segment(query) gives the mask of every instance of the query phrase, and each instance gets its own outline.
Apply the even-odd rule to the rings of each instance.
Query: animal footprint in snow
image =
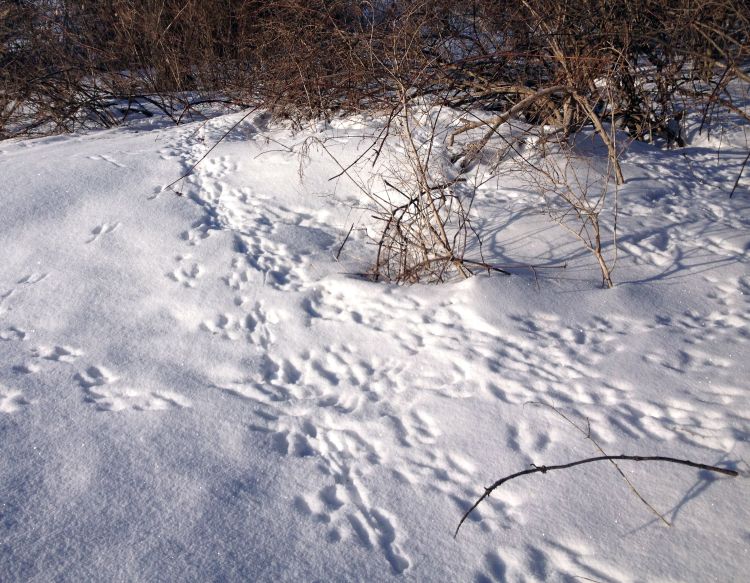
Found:
[[[26,399],[21,391],[11,389],[7,389],[0,385],[0,413],[4,413],[8,414],[17,412],[23,407],[31,404],[31,402]]]
[[[181,236],[183,240],[187,241],[190,246],[198,246],[200,242],[210,236],[211,226],[204,220],[200,220],[192,225],[191,229],[183,232]]]
[[[16,293],[16,289],[12,289],[6,292],[0,292],[0,308],[3,308],[2,307],[6,300],[7,300],[11,297]],[[0,314],[4,313],[0,310]]]
[[[107,162],[108,163],[119,168],[126,168],[128,167],[118,162],[111,157],[106,155],[95,155],[87,157],[91,160]]]
[[[332,543],[338,543],[342,537],[342,532],[347,524],[362,545],[368,550],[378,547],[395,574],[401,574],[411,566],[410,558],[400,546],[399,541],[403,536],[394,517],[384,510],[368,504],[355,480],[347,480],[346,484],[333,484],[325,487],[315,496],[297,496],[294,500],[294,507],[301,515],[306,515],[327,526],[328,532],[325,539]]]
[[[434,420],[427,414],[416,411],[413,411],[407,415],[386,414],[386,416],[396,431],[397,436],[401,444],[406,447],[418,447],[419,444],[426,445],[433,445],[436,441],[440,433]]]
[[[238,165],[228,156],[220,156],[220,157],[207,159],[201,172],[201,176],[215,180],[223,179],[227,174],[234,172],[238,169]]]
[[[166,391],[142,391],[117,384],[117,377],[102,367],[91,366],[83,372],[78,373],[75,378],[86,393],[86,401],[96,405],[97,409],[104,411],[115,411],[130,410],[145,411],[162,410],[173,408],[190,407],[190,401],[181,395]]]
[[[434,420],[428,414],[415,411],[410,414],[410,420],[406,421],[405,424],[411,434],[421,443],[427,445],[435,444],[436,439],[440,432]]]
[[[76,374],[75,378],[84,389],[89,389],[93,387],[108,384],[117,380],[117,378],[102,367],[91,366],[84,372]]]
[[[212,320],[204,321],[201,326],[203,330],[230,340],[236,340],[244,336],[249,342],[264,349],[274,342],[274,337],[271,331],[270,326],[279,322],[274,312],[266,312],[259,301],[249,312],[244,315],[237,317],[227,314],[219,314]]]
[[[306,432],[292,431],[278,431],[273,434],[272,439],[274,449],[282,455],[292,455],[296,457],[308,457],[316,455],[316,451],[311,443],[311,439],[315,436]]]
[[[513,425],[508,425],[508,430],[507,445],[511,450],[530,455],[544,452],[549,446],[551,442],[551,438],[548,432],[544,430],[540,431],[533,429],[529,423],[522,419],[517,426]]]
[[[114,387],[110,388],[99,388],[90,390],[90,401],[95,403],[98,409],[105,411],[119,411],[126,410],[147,411],[168,410],[166,409],[190,407],[190,401],[180,395],[170,392],[146,392],[124,387]]]
[[[675,244],[669,235],[662,233],[657,233],[631,243],[622,241],[621,246],[633,257],[635,264],[641,264],[645,263],[658,267],[664,267],[671,264],[675,261],[674,252]]]
[[[46,347],[42,346],[32,350],[32,356],[43,359],[58,362],[72,363],[83,354],[80,350],[67,346],[62,346]]]
[[[174,270],[166,274],[168,278],[189,288],[195,287],[197,279],[201,277],[203,270],[201,265],[193,262],[192,265],[189,261],[191,255],[179,255],[175,258],[179,266]]]
[[[336,390],[331,391],[321,397],[318,401],[319,406],[325,408],[333,408],[340,413],[348,414],[360,409],[365,399],[363,395],[349,389],[336,387]]]
[[[0,332],[0,340],[7,341],[20,341],[24,340],[26,336],[26,332],[23,330],[14,326],[12,326]]]
[[[387,512],[368,503],[368,493],[360,479],[361,473],[357,460],[361,460],[367,448],[360,437],[353,433],[331,431],[323,440],[319,454],[321,458],[319,467],[333,478],[333,483],[324,487],[315,495],[297,496],[294,500],[294,506],[297,511],[327,525],[328,531],[326,539],[333,544],[341,539],[347,525],[365,548],[372,549],[378,547],[396,575],[410,568],[410,559],[400,546],[399,541],[402,537],[395,519]],[[370,460],[375,464],[379,460]]]
[[[274,312],[265,310],[260,302],[256,302],[253,308],[247,314],[242,321],[242,326],[246,332],[249,340],[254,344],[264,349],[274,342],[274,337],[269,327],[278,323],[278,318]]]
[[[206,320],[201,325],[202,329],[215,335],[219,335],[224,338],[231,340],[237,340],[240,336],[240,331],[241,327],[240,323],[228,314],[219,314],[212,320]]]
[[[16,283],[24,285],[34,285],[46,279],[50,275],[47,273],[40,273],[34,272],[23,277]]]
[[[108,234],[113,232],[119,228],[121,224],[120,222],[112,223],[106,223],[106,222],[94,228],[91,232],[91,237],[88,239],[87,244],[93,242],[97,240],[101,237]]]
[[[310,420],[302,420],[291,417],[278,417],[272,414],[260,414],[256,412],[263,420],[266,425],[251,425],[251,429],[269,435],[272,448],[279,454],[283,456],[306,457],[314,456],[319,453],[317,447],[318,429]],[[247,398],[254,399],[247,393]]]
[[[11,368],[13,372],[19,374],[31,374],[39,372],[40,367],[36,364],[29,362],[30,363],[15,365]]]

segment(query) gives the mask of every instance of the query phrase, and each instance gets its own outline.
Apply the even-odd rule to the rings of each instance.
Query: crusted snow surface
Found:
[[[746,177],[729,200],[743,155],[742,146],[701,144],[670,152],[634,144],[623,161],[627,182],[620,192],[620,256],[613,290],[599,289],[596,265],[575,240],[529,206],[514,184],[487,184],[478,190],[473,212],[489,258],[505,262],[568,262],[567,270],[515,270],[513,277],[481,276],[450,284],[402,287],[363,280],[374,252],[363,229],[369,219],[358,191],[347,180],[328,181],[341,170],[326,152],[305,140],[323,131],[328,152],[352,162],[366,145],[367,123],[342,123],[296,134],[270,126],[262,114],[246,119],[174,190],[162,189],[194,164],[239,119],[236,114],[178,127],[138,127],[0,144],[0,581],[618,581],[741,581],[750,569],[749,455],[750,421],[750,196]],[[669,528],[640,502],[608,462],[520,478],[503,486],[473,512],[454,541],[457,522],[489,483],[533,464],[553,465],[600,454],[592,442],[552,409],[534,403],[550,404],[585,429],[608,454],[668,455],[737,469],[737,479],[669,464],[619,463],[639,492],[673,525]],[[352,223],[355,227],[337,262],[334,258]]]

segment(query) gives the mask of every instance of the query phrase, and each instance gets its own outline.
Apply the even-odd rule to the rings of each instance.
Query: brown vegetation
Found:
[[[409,87],[411,96],[435,96],[450,107],[475,107],[502,112],[512,109],[534,123],[552,123],[568,133],[586,123],[599,129],[602,115],[613,116],[637,138],[651,136],[682,110],[683,99],[704,98],[706,109],[733,103],[724,90],[734,78],[748,79],[747,67],[750,8],[738,0],[695,2],[688,0],[586,1],[570,3],[557,0],[490,1],[400,0],[365,2],[346,0],[114,0],[110,2],[0,0],[0,75],[6,136],[10,121],[25,121],[38,130],[48,123],[51,131],[66,131],[89,116],[88,122],[114,123],[129,114],[111,109],[114,98],[141,104],[151,100],[174,116],[196,101],[216,97],[247,102],[261,100],[278,113],[297,118],[326,115],[366,108],[391,109],[400,105],[399,87]]]
[[[111,2],[52,0],[0,0],[0,138],[70,131],[83,127],[110,126],[135,116],[162,112],[178,123],[212,102],[260,106],[294,122],[362,111],[381,113],[393,122],[409,124],[411,107],[417,101],[468,113],[445,142],[462,171],[469,169],[506,122],[520,118],[532,129],[543,128],[544,140],[569,153],[568,137],[586,127],[597,134],[605,147],[615,183],[623,183],[614,129],[625,130],[631,138],[682,145],[681,125],[684,111],[700,111],[707,132],[720,109],[750,120],[728,89],[733,82],[749,83],[750,7],[742,0],[637,0],[564,2],[560,0],[468,0],[464,3],[445,0],[117,0]],[[438,256],[463,274],[471,270],[453,246],[454,234],[442,230],[452,220],[441,211],[464,208],[452,188],[435,189],[422,153],[408,148],[417,197],[406,193],[407,213],[390,208],[380,251],[412,244],[401,236],[413,226],[392,223],[395,216],[407,216],[421,224],[422,245],[438,247],[409,260],[394,254],[381,263],[392,278],[414,280],[421,264],[430,274],[445,272],[435,261]],[[583,210],[594,234],[590,247],[602,265],[600,225],[589,220],[602,204]],[[565,172],[549,171],[555,179],[547,194],[557,192],[570,181]],[[478,121],[471,111],[496,112],[492,118]],[[464,217],[457,222],[464,248],[467,224]],[[603,268],[603,280],[611,285],[611,275]],[[400,261],[406,271],[392,270]]]

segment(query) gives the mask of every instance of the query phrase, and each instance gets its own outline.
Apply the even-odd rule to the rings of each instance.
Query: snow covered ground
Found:
[[[750,569],[750,481],[750,196],[747,177],[728,198],[746,150],[741,133],[721,146],[694,137],[692,146],[671,152],[634,144],[624,159],[620,256],[613,290],[601,290],[594,260],[566,232],[546,219],[515,184],[487,184],[479,191],[474,211],[488,257],[499,262],[568,262],[566,270],[515,271],[513,277],[483,276],[441,286],[400,287],[366,281],[351,274],[367,270],[374,254],[363,232],[355,229],[338,262],[333,258],[352,223],[367,223],[356,188],[327,180],[340,169],[316,147],[301,157],[305,135],[268,127],[262,115],[250,117],[206,158],[180,187],[184,197],[161,189],[188,169],[240,117],[236,114],[178,127],[137,126],[73,136],[0,143],[0,581],[60,581],[744,581]],[[452,535],[463,513],[493,480],[537,464],[550,465],[600,455],[593,443],[553,410],[529,402],[551,404],[582,427],[610,454],[665,455],[737,469],[741,476],[731,478],[670,464],[620,462],[639,493],[674,525],[669,529],[635,497],[609,462],[521,478],[505,485],[471,515],[455,541]],[[355,159],[368,125],[326,128],[329,146],[345,159]]]

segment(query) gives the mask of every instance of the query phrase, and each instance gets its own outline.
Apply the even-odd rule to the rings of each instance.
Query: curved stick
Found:
[[[486,489],[484,493],[462,517],[454,534],[455,540],[462,525],[474,509],[496,489],[504,483],[521,476],[539,472],[544,473],[553,470],[557,470],[564,469],[588,463],[600,461],[625,460],[638,461],[658,461],[675,463],[719,473],[733,477],[739,476],[737,471],[675,458],[660,456],[605,455],[572,462],[566,464],[549,466],[534,466],[530,469],[525,470],[505,477],[498,480]]]

